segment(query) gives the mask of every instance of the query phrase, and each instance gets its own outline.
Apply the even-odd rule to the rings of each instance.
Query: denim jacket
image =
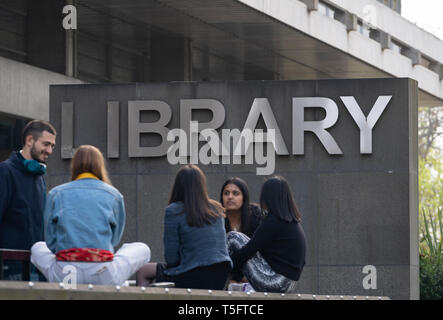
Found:
[[[184,209],[184,204],[181,202],[173,202],[166,209],[164,220],[164,253],[166,264],[166,268],[165,273],[170,276],[177,275],[198,267],[207,266],[225,261],[230,263],[232,268],[232,262],[229,256],[227,248],[224,220],[222,217],[217,218],[214,223],[205,225],[202,227],[192,227],[187,224]]]
[[[44,212],[45,232],[45,239],[48,247],[54,254],[61,250],[75,248],[93,248],[102,249],[114,252],[114,248],[121,240],[125,224],[125,212],[123,196],[117,189],[97,179],[88,178],[73,181],[56,187],[49,192]]]

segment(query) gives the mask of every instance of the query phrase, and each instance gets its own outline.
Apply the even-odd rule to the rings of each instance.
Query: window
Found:
[[[397,53],[400,54],[402,54],[402,50],[403,48],[400,44],[394,41],[392,41],[392,50]]]
[[[369,38],[370,36],[370,28],[361,21],[359,21],[357,27],[357,31],[361,34]]]
[[[422,54],[420,61],[420,65],[421,65],[429,69],[430,69],[433,64],[431,60],[426,57],[425,58]]]
[[[324,15],[333,19],[335,18],[335,10],[333,9],[329,6],[324,3],[320,2],[319,1],[318,11]]]
[[[27,121],[22,119],[0,113],[0,162],[6,160],[10,156],[11,152],[15,150],[19,150],[21,146],[21,137],[23,128]]]

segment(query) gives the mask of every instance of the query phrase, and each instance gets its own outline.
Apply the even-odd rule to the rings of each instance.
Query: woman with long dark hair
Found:
[[[217,202],[208,197],[205,175],[196,165],[186,165],[179,170],[176,176],[168,205],[165,211],[164,224],[164,256],[166,263],[150,263],[144,266],[137,274],[137,286],[147,286],[151,281],[162,282],[175,282],[175,287],[182,288],[211,289],[220,290],[224,288],[230,271],[233,265],[227,250],[223,207]]]
[[[268,213],[250,240],[244,233],[232,231],[227,234],[229,252],[234,263],[233,280],[240,280],[242,273],[256,291],[273,292],[292,292],[302,272],[305,262],[306,244],[304,232],[301,223],[301,216],[297,208],[288,183],[283,177],[276,176],[267,180],[262,187],[260,198],[260,206]]]
[[[99,149],[90,145],[82,145],[76,150],[71,161],[71,182],[63,184],[52,189],[49,193],[44,213],[45,231],[45,242],[36,242],[31,249],[31,261],[45,276],[51,282],[62,282],[66,275],[64,268],[69,265],[75,267],[76,273],[76,279],[78,283],[110,285],[121,285],[141,267],[150,260],[150,250],[148,246],[139,242],[125,244],[114,254],[114,247],[118,245],[122,237],[125,224],[125,210],[123,197],[119,191],[112,186],[107,172],[103,155]]]
[[[226,232],[235,231],[241,232],[250,237],[251,237],[259,225],[263,216],[260,207],[256,204],[250,203],[250,199],[248,187],[245,181],[238,177],[232,177],[225,181],[221,189],[220,201],[226,212],[225,226]]]

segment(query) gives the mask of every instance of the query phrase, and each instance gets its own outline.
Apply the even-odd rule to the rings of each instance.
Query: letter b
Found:
[[[128,101],[128,153],[129,157],[158,157],[166,155],[171,143],[167,139],[169,129],[166,126],[170,121],[172,117],[172,111],[170,106],[166,103],[162,101],[152,100],[149,101],[140,100],[136,101]],[[140,135],[141,133],[157,134],[161,136],[162,141],[160,145],[151,147],[140,147]],[[140,111],[156,111],[160,116],[159,120],[156,122],[145,123],[140,121]]]

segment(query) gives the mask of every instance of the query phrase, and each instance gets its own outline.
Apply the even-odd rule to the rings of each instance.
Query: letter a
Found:
[[[71,265],[65,265],[62,270],[63,274],[68,274],[63,279],[64,288],[67,289],[77,289],[77,270],[75,266]]]
[[[72,29],[77,29],[77,14],[76,7],[72,5],[67,5],[63,7],[63,14],[67,14],[69,15],[65,16],[62,22],[63,27],[65,30]]]
[[[374,290],[377,289],[377,276],[376,267],[372,265],[366,265],[363,269],[362,273],[366,274],[368,275],[363,278],[363,287],[365,290],[374,289]]]

